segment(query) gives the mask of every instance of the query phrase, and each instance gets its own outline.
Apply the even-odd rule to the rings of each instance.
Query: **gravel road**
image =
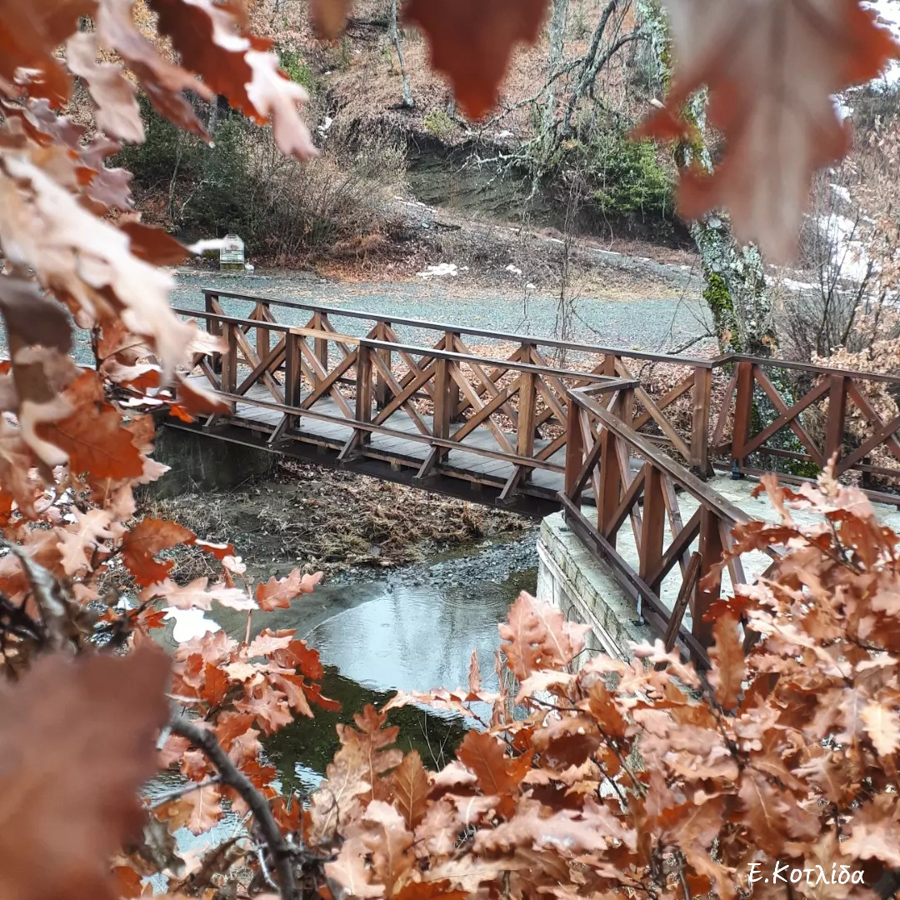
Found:
[[[327,281],[302,272],[239,276],[186,270],[178,273],[178,284],[171,298],[174,306],[187,309],[202,309],[204,287],[293,301],[474,328],[548,338],[558,335],[558,299],[547,295],[470,287],[449,277],[431,282],[368,283]],[[693,292],[660,286],[653,296],[622,296],[620,291],[615,299],[583,297],[576,300],[569,340],[650,352],[670,352],[707,331],[708,314]],[[309,319],[303,312],[281,308],[274,315],[283,324],[302,325]],[[411,328],[397,329],[400,339],[416,345],[435,337]],[[362,324],[333,315],[333,324],[347,333],[360,335]],[[224,300],[224,308],[231,315],[247,315],[251,308],[246,302]]]

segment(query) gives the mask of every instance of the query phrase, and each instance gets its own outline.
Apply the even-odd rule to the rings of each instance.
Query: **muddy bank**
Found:
[[[249,480],[235,489],[185,494],[170,500],[143,499],[141,514],[178,521],[207,541],[232,542],[253,575],[281,575],[298,566],[309,572],[324,571],[328,583],[341,574],[343,581],[370,577],[372,572],[423,561],[436,554],[489,539],[519,536],[534,528],[534,523],[517,515],[354,474],[281,460],[271,475]],[[211,574],[209,556],[192,547],[177,552],[175,577],[180,581]]]

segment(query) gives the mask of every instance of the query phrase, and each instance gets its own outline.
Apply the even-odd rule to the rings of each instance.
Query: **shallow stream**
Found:
[[[342,703],[339,714],[314,709],[315,719],[300,718],[266,741],[266,753],[279,771],[285,788],[306,793],[317,785],[338,746],[335,725],[339,722],[352,723],[353,716],[370,703],[380,709],[398,690],[415,691],[466,686],[471,653],[477,650],[485,690],[495,689],[494,653],[499,645],[498,625],[521,590],[536,590],[536,531],[531,529],[518,537],[482,542],[372,580],[371,573],[345,573],[338,583],[321,585],[313,594],[299,598],[289,609],[253,616],[253,630],[292,628],[319,651],[325,670],[322,693]],[[427,767],[437,768],[449,760],[466,727],[461,718],[415,707],[391,711],[390,722],[400,727],[399,746],[405,751],[417,749]],[[219,608],[211,616],[231,635],[243,638],[247,615]]]

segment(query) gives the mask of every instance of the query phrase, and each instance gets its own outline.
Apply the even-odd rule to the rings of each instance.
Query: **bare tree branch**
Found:
[[[219,775],[200,782],[191,782],[184,785],[180,788],[154,798],[153,803],[147,808],[150,810],[155,810],[187,794],[204,788],[222,783],[222,779]]]
[[[295,900],[297,892],[293,866],[296,848],[286,841],[272,813],[268,802],[252,783],[234,764],[219,743],[213,731],[203,728],[181,716],[174,716],[170,723],[171,732],[188,740],[204,753],[220,774],[222,783],[233,788],[248,805],[267,844],[273,859],[282,900]]]

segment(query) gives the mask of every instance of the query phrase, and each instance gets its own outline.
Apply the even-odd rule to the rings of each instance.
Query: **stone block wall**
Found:
[[[586,638],[588,653],[582,656],[589,659],[590,654],[603,653],[623,659],[630,658],[629,643],[655,639],[649,626],[638,621],[634,600],[622,590],[607,566],[595,558],[566,525],[561,512],[543,519],[538,545],[539,565],[537,597],[559,608],[569,620],[582,622],[592,627]]]

